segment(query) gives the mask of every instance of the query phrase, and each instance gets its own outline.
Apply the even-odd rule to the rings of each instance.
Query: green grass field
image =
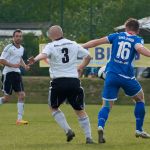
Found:
[[[84,135],[78,123],[78,121],[74,113],[70,107],[65,105],[61,108],[65,113],[69,123],[72,128],[75,132],[76,136],[72,142],[68,143],[66,142],[66,138],[64,134],[64,131],[60,129],[51,116],[49,112],[47,104],[27,104],[25,107],[25,119],[28,119],[30,125],[22,126],[15,126],[16,114],[16,104],[8,104],[6,105],[1,105],[0,108],[0,150],[81,150],[140,150],[148,150],[150,147],[150,140],[147,139],[135,138],[134,133],[134,128],[135,122],[133,114],[133,106],[114,106],[107,124],[105,132],[107,143],[103,144],[97,144],[89,145],[85,144],[85,140]],[[89,115],[91,122],[93,138],[97,143],[97,114],[99,109],[99,105],[87,105],[86,109]],[[145,122],[145,129],[150,132],[150,107],[147,107],[147,114]]]

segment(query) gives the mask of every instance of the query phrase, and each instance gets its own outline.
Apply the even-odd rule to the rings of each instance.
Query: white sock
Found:
[[[18,120],[22,120],[23,115],[24,111],[24,103],[23,102],[19,102],[17,103],[18,113]]]
[[[1,96],[0,99],[0,105],[3,104],[3,100]]]
[[[79,122],[84,131],[86,138],[92,138],[91,133],[91,128],[89,118],[88,116],[84,116],[86,117],[79,118]]]
[[[66,120],[65,116],[62,111],[56,111],[52,113],[52,115],[57,123],[58,123],[60,127],[64,129],[65,133],[69,132],[67,131],[71,129]]]

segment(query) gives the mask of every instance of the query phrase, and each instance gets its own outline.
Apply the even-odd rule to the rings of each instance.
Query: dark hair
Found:
[[[15,35],[15,33],[18,33],[16,32],[21,33],[23,32],[19,29],[16,29],[13,33],[13,38]]]
[[[140,25],[137,19],[131,18],[129,18],[125,23],[125,25],[126,29],[137,32],[139,29]]]

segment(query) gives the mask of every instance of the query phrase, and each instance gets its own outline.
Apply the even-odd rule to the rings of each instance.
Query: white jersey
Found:
[[[77,65],[77,58],[81,58],[85,57],[89,55],[89,52],[81,46],[75,42],[64,38],[61,38],[63,39],[53,41],[53,42],[47,44],[43,50],[42,53],[46,54],[48,56],[49,60],[50,69],[49,70],[51,79],[52,78],[58,78],[65,77],[78,78]]]
[[[0,59],[3,59],[12,64],[19,64],[23,55],[24,51],[24,49],[21,45],[20,48],[15,47],[13,44],[10,44],[6,46],[3,51],[1,55]],[[5,74],[9,72],[20,72],[20,69],[18,68],[16,68],[5,66],[3,70],[3,74]]]

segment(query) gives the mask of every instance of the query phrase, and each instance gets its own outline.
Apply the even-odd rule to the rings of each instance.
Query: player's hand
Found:
[[[24,69],[27,71],[31,70],[30,69],[30,66],[29,65],[25,65]]]
[[[28,65],[32,65],[36,62],[35,61],[33,56],[31,57],[26,61],[28,61]]]
[[[20,68],[21,64],[20,63],[18,64],[11,64],[11,67],[14,68]]]

